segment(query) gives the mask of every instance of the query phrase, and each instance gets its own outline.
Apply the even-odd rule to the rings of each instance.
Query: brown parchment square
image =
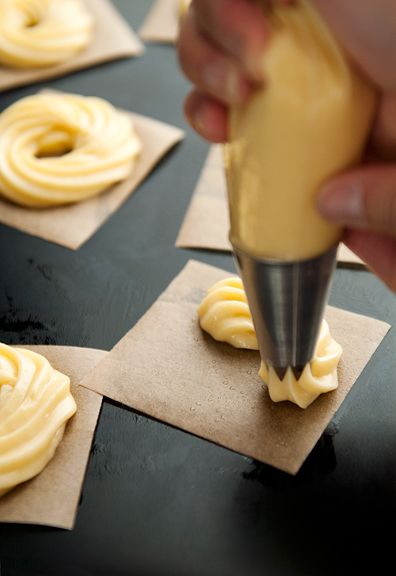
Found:
[[[46,357],[54,368],[68,375],[71,381],[71,389],[77,405],[77,411],[66,427],[64,436],[58,447],[54,457],[43,471],[33,479],[22,484],[0,498],[0,522],[34,524],[52,526],[67,529],[73,529],[83,482],[96,426],[102,402],[101,396],[77,384],[108,353],[100,350],[73,347],[51,346],[20,346],[25,347]]]
[[[343,346],[344,352],[339,368],[339,389],[320,398],[304,411],[289,402],[275,404],[269,398],[266,387],[257,374],[260,362],[258,352],[239,350],[215,341],[200,329],[197,316],[197,308],[207,289],[220,279],[230,275],[222,270],[191,260],[144,316],[83,381],[82,385],[153,417],[290,473],[296,473],[388,331],[390,326],[382,322],[334,308],[328,308],[326,314],[333,336]]]
[[[178,0],[156,0],[152,5],[150,10],[143,24],[139,30],[139,36],[145,41],[157,43],[175,43],[178,37],[179,21],[179,7]]]
[[[74,71],[91,67],[109,61],[139,55],[144,52],[144,47],[133,30],[109,0],[83,0],[94,17],[94,34],[90,45],[83,51],[72,58],[60,64],[44,68],[22,69],[0,66],[0,92],[14,88],[47,80],[53,78],[63,76]]]
[[[223,166],[221,145],[213,145],[210,149],[205,163],[184,219],[176,241],[176,246],[180,248],[197,248],[231,252],[231,246],[228,239],[229,225],[229,219],[226,189],[226,183]],[[342,243],[338,255],[338,262],[345,265],[364,266],[364,262]]]
[[[42,209],[31,209],[15,205],[0,197],[0,222],[30,234],[75,250],[88,240],[137,188],[141,182],[145,179],[162,157],[184,137],[184,132],[178,128],[150,118],[129,112],[122,111],[132,118],[136,130],[142,142],[142,150],[131,174],[127,179],[113,186],[105,192],[88,200],[71,205]]]

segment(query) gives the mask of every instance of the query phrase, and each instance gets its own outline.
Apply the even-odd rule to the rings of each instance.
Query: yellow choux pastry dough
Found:
[[[267,385],[270,397],[274,402],[278,402],[288,400],[296,404],[303,409],[307,407],[320,395],[338,388],[338,380],[337,369],[340,358],[342,354],[342,348],[331,336],[328,324],[325,320],[323,320],[313,359],[305,367],[300,379],[297,381],[291,369],[288,369],[283,380],[281,381],[272,367],[269,367],[262,361],[259,375]]]
[[[198,309],[198,314],[201,328],[208,333],[216,340],[226,342],[237,348],[242,348],[258,350],[257,340],[252,319],[243,287],[240,277],[232,277],[221,281],[217,282],[208,292]]]
[[[262,362],[259,374],[267,385],[270,397],[275,402],[289,400],[304,409],[310,404],[321,394],[328,392],[337,388],[338,384],[337,368],[342,352],[342,348],[331,336],[328,324],[323,320],[313,359],[305,368],[298,382],[289,367],[282,382],[278,377],[275,371]],[[197,310],[201,328],[210,334],[214,339],[228,343],[237,348],[244,348],[258,351],[258,345],[252,319],[241,280],[237,277],[232,277],[218,282],[210,289]]]
[[[134,129],[131,119],[104,100],[75,95],[50,93],[31,96],[21,99],[0,114],[0,193],[15,203],[32,207],[45,207],[82,201],[96,195],[129,176],[132,171],[141,148],[141,142]]]
[[[93,29],[93,18],[81,0],[0,0],[0,63],[8,66],[22,68],[31,68],[55,65],[65,61],[71,58],[86,47],[91,41]]]
[[[290,6],[275,2],[269,18],[271,32],[263,63],[266,80],[262,88],[257,90],[245,105],[233,107],[230,124],[230,143],[226,145],[226,164],[231,223],[231,240],[234,246],[254,256],[284,260],[301,260],[314,257],[326,251],[340,239],[341,229],[321,217],[316,206],[316,196],[322,184],[332,176],[358,163],[364,150],[376,110],[376,97],[373,89],[350,64],[333,35],[315,8],[315,1],[299,0]],[[260,4],[270,4],[262,0]]]
[[[54,455],[56,449],[62,438],[66,424],[76,411],[76,404],[70,392],[70,382],[68,377],[54,369],[43,356],[25,349],[12,348],[0,342],[0,496],[22,482],[27,481],[41,472]]]
[[[191,4],[191,0],[178,0],[179,15],[182,16],[185,14],[188,9],[190,4]]]

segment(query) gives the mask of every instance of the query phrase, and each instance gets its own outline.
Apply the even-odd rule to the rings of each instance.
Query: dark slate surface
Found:
[[[396,407],[395,364],[396,330],[392,329],[297,477],[291,477],[112,403],[104,403],[84,486],[76,527],[72,532],[33,526],[0,525],[0,576],[126,575],[169,576],[313,575],[346,573],[348,564],[356,572],[374,562],[378,573],[380,560],[393,557],[396,503]],[[0,339],[7,343],[65,344],[110,349],[142,315],[190,257],[233,271],[233,260],[227,255],[174,249],[174,241],[208,149],[184,124],[181,104],[188,85],[177,69],[174,48],[167,46],[148,46],[144,57],[105,65],[51,82],[50,87],[108,98],[116,105],[186,128],[187,140],[168,156],[128,202],[76,253],[0,225]],[[396,299],[368,272],[338,270],[331,297],[332,304],[396,323]],[[150,0],[119,0],[115,3],[136,30],[150,6]],[[37,85],[0,95],[0,108],[38,89]]]

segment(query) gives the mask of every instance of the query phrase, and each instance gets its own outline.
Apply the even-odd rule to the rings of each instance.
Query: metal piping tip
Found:
[[[301,376],[303,371],[304,371],[305,365],[301,365],[297,366],[292,366],[291,368],[294,375],[297,381],[299,380]]]
[[[283,367],[273,366],[273,368],[279,379],[281,382],[284,379],[289,366]],[[300,365],[298,366],[290,366],[291,369],[297,381],[299,380],[305,367],[305,365]]]
[[[297,380],[300,378],[305,366],[313,357],[325,306],[327,302],[333,270],[336,262],[337,246],[332,247],[329,251],[313,259],[291,262],[259,259],[251,256],[234,245],[234,250],[249,304],[257,337],[262,360],[273,367],[280,380],[284,379],[287,369],[291,368]]]
[[[273,368],[278,377],[280,381],[284,381],[283,380],[286,374],[288,367],[281,367],[273,366]]]

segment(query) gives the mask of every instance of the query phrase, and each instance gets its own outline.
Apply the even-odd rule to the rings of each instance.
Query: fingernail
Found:
[[[319,211],[325,218],[342,223],[345,222],[358,222],[364,220],[364,198],[362,186],[360,182],[356,181],[347,185],[330,184],[324,187],[319,194],[317,203]]]

